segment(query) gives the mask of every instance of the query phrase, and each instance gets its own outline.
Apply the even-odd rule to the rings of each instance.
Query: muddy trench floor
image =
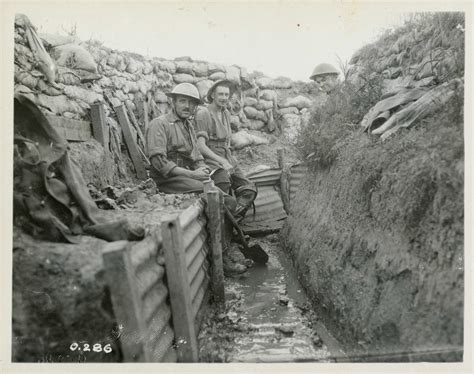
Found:
[[[300,284],[288,254],[284,252],[279,243],[278,234],[272,234],[262,238],[257,238],[258,242],[269,255],[269,261],[265,266],[255,265],[241,276],[225,278],[225,288],[226,302],[220,306],[214,305],[208,318],[203,321],[199,335],[200,362],[334,362],[334,358],[343,354],[338,345],[322,326],[318,317],[313,310]]]

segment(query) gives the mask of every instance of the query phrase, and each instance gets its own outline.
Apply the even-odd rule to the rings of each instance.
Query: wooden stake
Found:
[[[285,164],[284,155],[284,149],[280,148],[278,150],[277,148],[277,153],[278,165],[280,169],[283,169]]]
[[[222,220],[220,202],[219,191],[215,190],[207,191],[207,204],[208,226],[208,231],[210,236],[212,259],[212,263],[211,286],[216,302],[221,303],[225,302],[224,281],[222,250]]]
[[[106,118],[105,111],[103,103],[96,103],[91,105],[91,116],[93,131],[93,135],[96,140],[104,147],[107,151],[109,147],[109,135],[108,128],[106,124]]]
[[[170,295],[173,322],[179,362],[198,362],[198,348],[193,313],[192,302],[190,290],[190,283],[188,278],[182,229],[178,218],[162,222],[161,226],[163,247],[165,253],[166,273]]]
[[[139,179],[147,179],[147,172],[136,142],[133,138],[131,127],[128,117],[123,104],[114,108],[116,112],[117,116],[123,132],[125,141],[131,158],[135,168],[137,175]]]
[[[144,122],[144,126],[145,134],[146,134],[149,124],[148,109],[148,105],[146,100],[144,100],[143,103],[143,110]]]

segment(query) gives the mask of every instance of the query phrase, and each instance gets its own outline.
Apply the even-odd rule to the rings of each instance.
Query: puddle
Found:
[[[289,256],[280,248],[278,243],[273,243],[267,238],[262,238],[258,241],[269,255],[270,259],[266,266],[255,266],[249,269],[247,275],[238,279],[226,278],[226,303],[224,310],[217,312],[214,319],[207,321],[200,334],[201,352],[201,362],[300,362],[304,361],[331,362],[331,352],[312,327],[312,322],[304,311],[308,304],[308,300],[298,281]]]

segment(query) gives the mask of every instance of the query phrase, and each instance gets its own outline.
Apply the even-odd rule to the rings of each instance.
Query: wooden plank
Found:
[[[114,311],[118,324],[124,327],[120,338],[125,362],[136,362],[145,360],[144,346],[142,339],[146,330],[143,322],[140,317],[141,313],[139,300],[137,299],[138,293],[134,286],[133,274],[127,248],[130,242],[124,241],[117,241],[106,244],[103,249],[102,253],[105,270],[105,274],[111,293],[111,297]]]
[[[143,111],[144,121],[144,125],[145,135],[149,126],[148,106],[148,105],[146,100],[145,100],[141,103],[143,103]]]
[[[221,303],[225,303],[224,279],[222,249],[222,220],[219,193],[217,190],[211,190],[207,192],[207,204],[208,226],[211,248],[211,286],[216,302]]]
[[[131,158],[135,168],[138,178],[143,180],[147,178],[147,174],[146,169],[139,150],[138,151],[138,146],[133,137],[130,123],[123,104],[114,108],[116,112],[117,116],[123,132],[125,141]]]
[[[185,250],[183,244],[183,233],[178,216],[176,218],[162,222],[161,227],[163,248],[164,248],[166,272],[170,296],[178,357],[179,362],[198,362],[198,351],[197,340],[192,307],[192,302],[190,290],[190,284],[187,271],[185,255]]]
[[[91,115],[93,131],[93,135],[96,140],[103,146],[106,151],[108,150],[109,140],[109,135],[108,128],[106,122],[106,118],[105,111],[103,103],[96,103],[91,105]]]
[[[86,121],[72,119],[60,116],[45,115],[50,124],[57,130],[59,134],[67,140],[72,141],[89,141],[92,137],[91,123]]]

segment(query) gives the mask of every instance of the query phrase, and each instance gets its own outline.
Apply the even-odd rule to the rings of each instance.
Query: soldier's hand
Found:
[[[209,169],[205,167],[201,167],[191,172],[193,173],[193,177],[198,180],[205,180],[209,179]]]

